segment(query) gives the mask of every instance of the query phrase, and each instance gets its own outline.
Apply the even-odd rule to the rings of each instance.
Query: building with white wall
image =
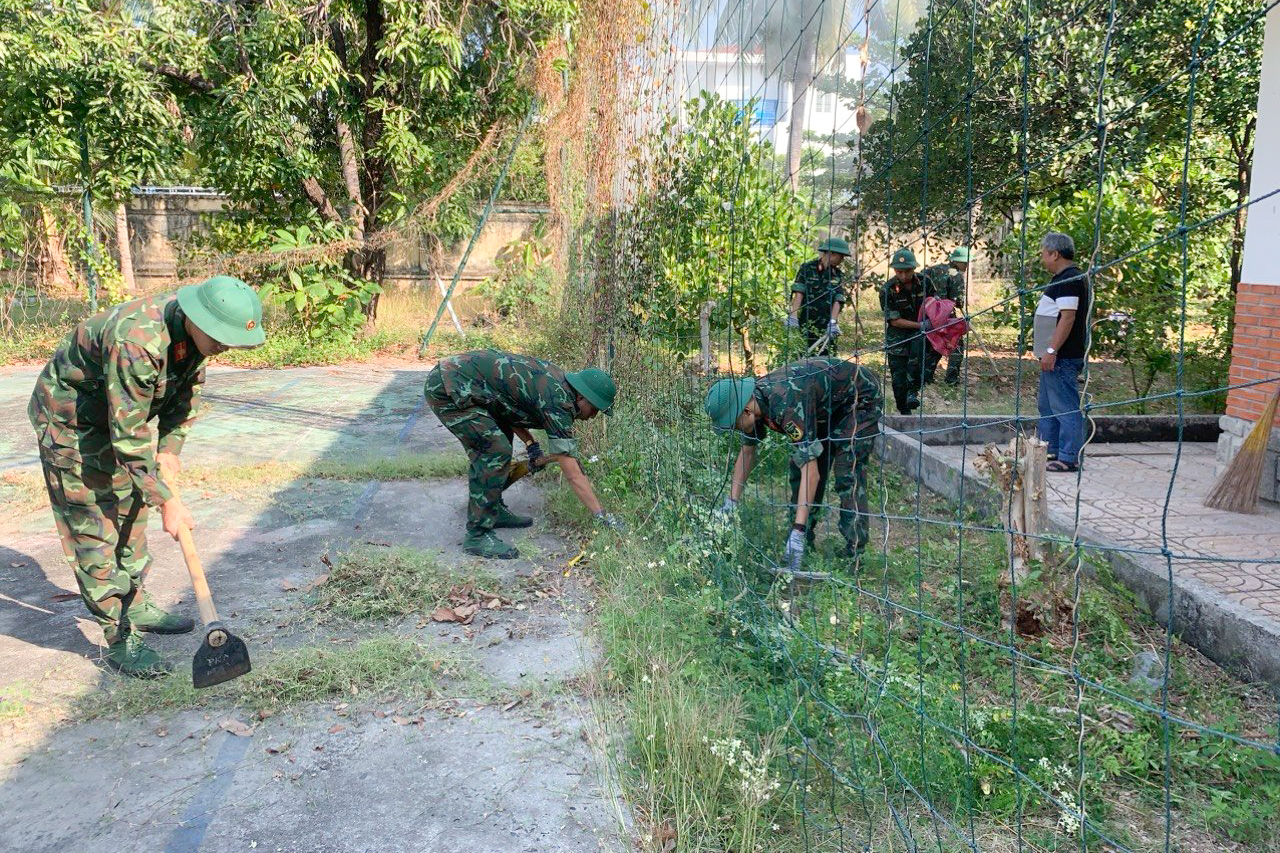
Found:
[[[1267,11],[1248,215],[1241,282],[1236,301],[1229,393],[1226,413],[1221,420],[1223,432],[1219,442],[1219,463],[1224,466],[1234,455],[1275,393],[1280,376],[1280,255],[1276,249],[1280,226],[1280,7],[1273,6]],[[1267,500],[1280,501],[1280,428],[1272,431],[1260,491]]]

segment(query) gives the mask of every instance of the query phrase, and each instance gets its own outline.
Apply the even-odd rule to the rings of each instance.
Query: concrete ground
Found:
[[[1089,553],[1110,563],[1117,574],[1163,624],[1173,615],[1174,630],[1212,659],[1246,677],[1280,684],[1280,507],[1263,502],[1257,515],[1245,515],[1204,508],[1202,501],[1214,482],[1216,444],[1198,443],[1140,442],[1088,445],[1081,475],[1048,473],[1050,520],[1060,535],[1077,536]],[[982,445],[924,446],[910,434],[888,430],[881,454],[920,476],[928,487],[955,498],[963,487],[968,498],[989,493],[991,483],[973,467]]]
[[[119,679],[100,665],[100,633],[76,596],[47,508],[29,506],[0,517],[0,815],[0,850],[50,851],[96,847],[183,851],[566,851],[620,850],[624,810],[615,802],[582,683],[589,680],[594,652],[584,627],[588,588],[568,562],[578,551],[549,531],[545,522],[510,536],[525,556],[512,562],[477,561],[460,551],[466,495],[462,480],[353,482],[311,479],[304,475],[290,483],[237,485],[226,494],[199,488],[184,495],[199,523],[195,535],[223,619],[245,638],[258,666],[279,650],[308,644],[341,649],[342,643],[388,630],[463,657],[470,674],[424,704],[389,694],[294,706],[263,721],[223,700],[203,709],[78,721],[83,708]],[[422,403],[423,368],[410,364],[264,371],[213,370],[206,395],[213,411],[195,427],[182,456],[188,465],[241,465],[270,460],[296,462],[460,449]],[[305,604],[306,586],[329,568],[320,559],[352,545],[402,545],[437,551],[442,565],[492,574],[513,604],[482,613],[469,627],[413,617],[395,625],[339,628],[313,619]],[[24,412],[36,369],[0,369],[0,473],[35,474],[34,442]],[[154,562],[147,587],[161,603],[195,616],[180,552],[152,521]],[[200,641],[199,634],[155,638],[154,644],[182,669]],[[542,501],[536,488],[521,482],[507,494],[513,509],[538,515]],[[223,730],[229,718],[249,725],[248,737]]]

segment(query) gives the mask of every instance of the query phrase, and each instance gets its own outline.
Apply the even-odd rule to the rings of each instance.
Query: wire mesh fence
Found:
[[[612,441],[644,447],[621,453],[650,502],[648,513],[721,593],[725,645],[752,660],[756,720],[788,774],[766,850],[1078,850],[1269,849],[1278,842],[1270,820],[1280,798],[1277,695],[1238,658],[1219,669],[1178,638],[1195,627],[1176,605],[1203,565],[1222,565],[1263,588],[1248,606],[1273,619],[1275,554],[1229,552],[1188,541],[1186,502],[1212,473],[1212,458],[1185,438],[1196,413],[1219,411],[1231,386],[1224,368],[1231,334],[1217,319],[1238,281],[1246,210],[1269,196],[1239,183],[1240,112],[1227,119],[1224,98],[1255,105],[1265,4],[902,2],[777,1],[646,5],[640,36],[608,43],[610,62],[574,69],[588,93],[608,87],[619,112],[566,121],[553,96],[543,106],[574,131],[617,120],[605,133],[547,139],[588,182],[564,234],[572,262],[564,313],[593,358],[617,371],[630,402]],[[1079,379],[1067,377],[1087,426],[1081,451],[1031,436],[1045,383],[1033,320],[1058,268],[1041,266],[1042,239],[1049,231],[1070,234],[1093,302],[1079,311],[1089,339]],[[947,286],[971,328],[960,356],[946,365],[909,313],[895,309],[895,261],[905,248],[922,288]],[[919,475],[943,443],[955,470],[972,473],[944,498],[898,467],[856,452],[867,423],[886,434],[891,423],[919,438],[888,454]],[[838,286],[845,304],[810,317],[804,266],[832,236],[848,241]],[[1097,423],[1116,413],[1163,413],[1164,440],[1132,447],[1096,441]],[[1128,539],[1092,535],[1108,488],[1142,519]],[[703,408],[716,381],[754,377],[717,432]],[[1149,453],[1141,485],[1087,476]],[[1130,574],[1115,566],[1130,556],[1158,572],[1160,589],[1134,592]],[[743,844],[742,836],[712,829],[686,845]],[[1055,450],[1072,471],[1036,473]],[[849,365],[870,369],[877,388],[858,387]],[[803,494],[821,473],[812,521]],[[1035,522],[1049,500],[1060,523]],[[975,420],[994,414],[1001,440]],[[799,561],[792,542],[812,532]]]

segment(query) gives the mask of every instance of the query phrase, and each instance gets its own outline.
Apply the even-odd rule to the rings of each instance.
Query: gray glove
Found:
[[[828,322],[827,333],[829,337],[834,338],[838,337],[841,332],[837,321],[833,319]]]
[[[602,510],[594,514],[595,521],[603,527],[616,532],[621,532],[624,528],[623,522],[613,514]]]
[[[920,319],[920,331],[923,333],[928,333],[932,329],[932,325],[930,323],[927,317]]]
[[[536,441],[526,446],[528,461],[531,472],[536,472],[546,465],[545,455],[540,446]]]
[[[800,329],[800,324],[798,318],[794,316],[789,315],[784,322],[784,327],[788,329]]]
[[[787,538],[784,556],[788,571],[795,572],[800,570],[806,547],[806,538],[804,532],[793,528]]]

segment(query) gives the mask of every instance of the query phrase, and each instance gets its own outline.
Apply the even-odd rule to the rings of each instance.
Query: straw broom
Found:
[[[1257,513],[1260,481],[1268,443],[1280,398],[1280,386],[1277,391],[1264,410],[1235,457],[1220,477],[1203,502],[1206,507],[1241,513]]]

